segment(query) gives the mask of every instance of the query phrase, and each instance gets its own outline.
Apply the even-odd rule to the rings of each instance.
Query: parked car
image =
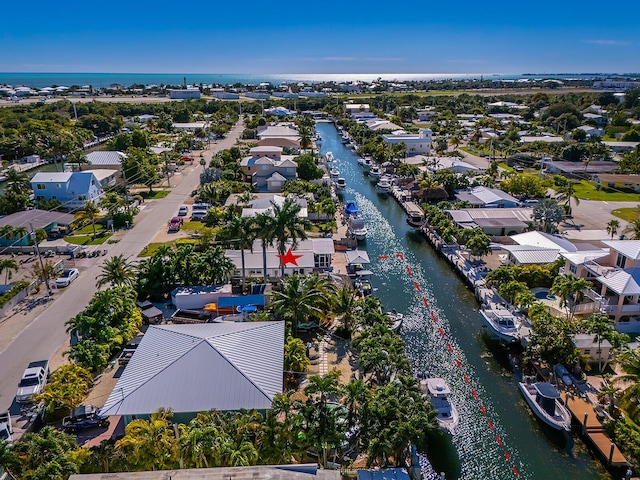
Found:
[[[13,444],[13,438],[12,436],[13,432],[12,421],[11,416],[9,411],[5,413],[0,413],[0,442],[7,442],[9,446]]]
[[[180,217],[172,217],[168,223],[168,229],[170,232],[175,231],[179,231],[181,228],[183,223],[183,219]]]
[[[92,405],[82,405],[72,410],[70,416],[63,418],[62,425],[63,429],[68,432],[74,432],[93,428],[98,426],[104,428],[108,427],[110,423],[108,418],[99,415],[97,406]]]
[[[188,206],[184,205],[182,205],[181,207],[180,205],[178,212],[178,216],[187,216],[188,214]]]
[[[61,276],[55,282],[56,287],[66,287],[79,276],[79,270],[75,268],[71,268],[73,269],[68,269],[63,272]]]
[[[33,396],[42,392],[48,380],[50,373],[48,360],[32,361],[24,371],[17,390],[16,399],[17,403],[30,403]]]

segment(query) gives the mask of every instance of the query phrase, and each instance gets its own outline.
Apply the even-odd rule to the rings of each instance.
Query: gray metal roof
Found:
[[[48,211],[37,209],[32,209],[11,214],[0,218],[0,226],[5,226],[9,225],[15,228],[20,227],[25,227],[30,228],[30,224],[35,229],[44,228],[53,223],[64,225],[70,225],[74,220],[74,216],[70,214],[58,212]]]
[[[558,258],[560,251],[559,249],[551,249],[540,247],[536,247],[525,245],[504,245],[502,248],[510,252],[512,257],[516,260],[518,264],[541,264],[552,263]]]
[[[610,241],[603,241],[602,243],[608,246],[614,250],[631,259],[636,260],[640,260],[640,240],[612,240]]]
[[[371,263],[366,251],[355,249],[357,250],[350,250],[344,251],[347,259],[347,264],[351,265],[352,264],[367,264]]]
[[[120,165],[123,159],[127,158],[126,154],[122,152],[116,151],[97,151],[86,154],[86,158],[89,163],[93,165]]]
[[[628,269],[616,271],[610,274],[598,277],[600,282],[619,295],[636,295],[640,294],[640,267],[636,267]]]
[[[150,326],[122,375],[101,411],[102,415],[140,415],[152,413],[162,407],[170,408],[175,412],[196,412],[214,409],[225,411],[243,409],[270,409],[273,397],[282,390],[283,364],[284,322],[250,322],[244,323],[222,322],[224,323]]]

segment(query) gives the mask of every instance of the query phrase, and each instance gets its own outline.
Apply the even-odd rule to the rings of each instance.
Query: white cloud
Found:
[[[623,46],[630,45],[630,42],[626,41],[617,40],[603,39],[593,39],[591,40],[585,40],[584,42],[589,44],[605,46]]]

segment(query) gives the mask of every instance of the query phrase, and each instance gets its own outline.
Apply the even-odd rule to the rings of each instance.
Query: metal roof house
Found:
[[[482,186],[478,186],[465,190],[457,191],[455,195],[456,200],[469,202],[473,208],[514,208],[520,206],[520,204],[518,200],[512,196],[500,190]]]
[[[268,410],[275,395],[282,392],[283,378],[283,368],[284,322],[223,322],[217,323],[174,325],[151,325],[147,331],[101,411],[101,415],[122,415],[126,424],[137,418],[147,418],[154,412],[163,407],[172,409],[177,422],[186,423],[199,412],[214,409],[221,411],[234,411],[242,409]]]
[[[87,201],[95,201],[104,194],[103,186],[93,171],[86,171],[82,172],[39,172],[34,175],[31,180],[31,184],[34,194],[35,201],[45,200],[56,200],[60,201],[65,209],[75,209],[83,207]]]

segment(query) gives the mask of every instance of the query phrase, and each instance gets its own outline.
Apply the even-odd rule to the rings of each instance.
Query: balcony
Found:
[[[619,269],[617,267],[609,266],[602,265],[596,262],[591,260],[592,261],[586,261],[583,265],[588,271],[592,273],[596,276],[605,276]]]

